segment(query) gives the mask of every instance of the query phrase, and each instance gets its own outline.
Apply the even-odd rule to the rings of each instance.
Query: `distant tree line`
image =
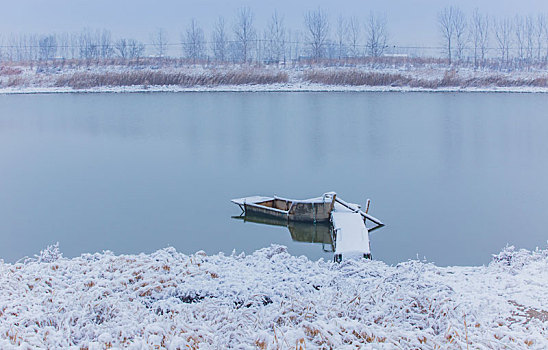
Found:
[[[115,40],[112,39],[111,32],[107,30],[98,30],[94,31],[86,29],[79,33],[71,33],[40,35],[29,35],[25,34],[13,35],[2,41],[0,48],[0,58],[10,61],[46,61],[56,59],[103,59],[117,57],[125,59],[131,59],[144,57],[145,53],[145,44],[135,39],[122,38]]]
[[[331,60],[340,61],[357,58],[370,57],[374,58],[397,53],[394,45],[389,43],[388,24],[385,14],[371,12],[366,16],[338,17],[334,22],[325,11],[319,8],[303,14],[303,27],[299,30],[292,30],[287,27],[283,15],[274,12],[261,31],[256,27],[254,14],[250,8],[244,7],[238,10],[230,22],[219,16],[208,34],[196,19],[192,19],[176,41],[171,41],[163,28],[151,33],[148,43],[131,38],[113,38],[109,30],[95,30],[85,29],[78,33],[71,33],[40,35],[17,34],[0,37],[0,59],[10,61],[92,60],[106,59],[138,60],[144,57],[162,59],[172,57],[183,58],[191,63],[218,62],[281,64],[302,59],[313,61]],[[471,65],[478,67],[494,64],[501,68],[517,68],[548,63],[548,26],[545,14],[499,18],[490,17],[476,9],[469,15],[457,7],[451,6],[438,11],[437,24],[442,46],[433,48],[444,56],[448,65]]]
[[[444,44],[443,49],[449,64],[473,63],[474,67],[482,66],[495,60],[501,67],[512,68],[528,67],[534,64],[546,64],[548,60],[548,32],[547,19],[545,14],[530,15],[526,16],[517,15],[513,17],[499,18],[491,17],[475,9],[470,16],[457,7],[452,6],[445,8],[438,13],[438,25]]]
[[[339,17],[336,28],[336,39],[332,35],[331,24],[327,13],[320,9],[307,12],[303,18],[304,30],[291,30],[286,27],[284,17],[277,12],[273,13],[262,32],[256,27],[254,14],[248,6],[239,9],[231,22],[227,22],[224,17],[219,17],[208,35],[200,25],[197,19],[192,19],[185,30],[180,34],[179,41],[175,42],[170,41],[165,29],[158,29],[150,35],[150,39],[147,43],[131,38],[120,38],[114,39],[109,30],[97,30],[85,29],[78,33],[67,33],[42,35],[30,34],[16,34],[0,37],[0,59],[10,61],[48,61],[56,59],[69,60],[73,59],[92,60],[116,58],[132,60],[147,57],[163,58],[172,57],[182,57],[195,63],[204,61],[252,63],[256,62],[277,63],[303,58],[319,60],[324,59],[337,59],[368,56],[381,56],[387,48],[388,38],[386,16],[372,13],[364,20],[354,17],[349,18]]]

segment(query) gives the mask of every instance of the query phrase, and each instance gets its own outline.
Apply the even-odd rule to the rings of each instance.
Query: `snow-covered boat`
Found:
[[[336,193],[332,192],[328,192],[319,197],[303,200],[288,199],[275,196],[271,197],[255,196],[233,199],[232,202],[238,205],[246,215],[249,214],[258,215],[283,219],[290,221],[313,222],[328,222],[331,217],[331,213],[334,207],[336,198]]]
[[[264,197],[260,196],[246,197],[232,200],[232,202],[240,206],[245,217],[238,217],[250,221],[274,225],[289,226],[291,231],[291,222],[297,222],[304,226],[306,221],[312,223],[310,232],[317,233],[316,223],[331,222],[328,238],[329,243],[333,248],[334,260],[338,262],[351,258],[362,258],[371,259],[369,232],[384,225],[381,221],[361,210],[360,205],[348,203],[341,199],[333,192],[329,192],[320,197],[303,200],[291,200],[278,197]],[[366,226],[367,219],[377,225],[369,230]]]

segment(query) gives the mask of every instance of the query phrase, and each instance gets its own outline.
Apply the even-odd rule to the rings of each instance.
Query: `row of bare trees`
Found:
[[[88,60],[109,58],[138,59],[147,55],[161,58],[182,55],[193,62],[208,61],[231,62],[283,62],[300,58],[307,58],[318,60],[326,58],[335,59],[369,56],[380,56],[386,51],[388,39],[386,16],[372,13],[364,19],[339,17],[334,31],[327,13],[319,8],[306,13],[303,18],[304,30],[292,31],[286,27],[283,15],[274,11],[263,31],[256,29],[254,13],[247,6],[238,10],[232,22],[228,23],[222,16],[218,18],[208,36],[197,20],[193,18],[180,36],[180,41],[171,42],[165,30],[160,28],[151,34],[149,44],[130,38],[113,39],[110,30],[84,30],[79,33],[48,35],[12,35],[4,39],[0,38],[0,59],[12,61],[46,61],[54,59],[84,59]]]
[[[0,58],[10,61],[46,61],[58,58],[67,59],[105,59],[117,57],[128,59],[136,59],[144,56],[145,52],[145,44],[137,40],[129,38],[120,38],[114,41],[109,30],[100,30],[94,31],[86,29],[79,33],[69,33],[42,35],[11,35],[5,40],[1,40],[0,50]]]
[[[523,16],[518,15],[506,18],[495,18],[482,13],[477,8],[469,16],[456,6],[443,8],[438,14],[438,24],[440,33],[444,43],[444,51],[448,60],[449,64],[461,64],[470,60],[475,67],[487,64],[487,58],[497,58],[500,65],[504,67],[520,67],[529,66],[536,63],[546,63],[548,59],[548,28],[546,16],[543,14]]]
[[[338,17],[333,23],[327,13],[320,8],[304,13],[302,30],[292,30],[286,27],[284,16],[275,11],[268,20],[263,30],[256,28],[254,14],[250,8],[244,7],[238,10],[230,22],[221,17],[217,18],[208,35],[196,18],[190,21],[178,40],[170,41],[165,30],[159,29],[152,33],[147,44],[131,38],[113,38],[110,31],[86,29],[78,33],[69,33],[53,35],[11,35],[0,39],[0,59],[15,61],[48,61],[54,59],[83,59],[87,60],[117,58],[132,60],[147,56],[160,57],[183,57],[192,62],[257,62],[278,63],[305,58],[318,61],[323,59],[342,60],[350,58],[383,56],[388,50],[388,23],[385,15],[371,12],[368,16]],[[500,67],[523,67],[538,63],[546,64],[548,60],[548,25],[545,15],[516,16],[509,18],[493,18],[476,9],[469,15],[454,5],[443,9],[438,14],[437,21],[443,44],[442,52],[446,55],[449,64],[471,64],[475,67],[496,63]]]
[[[386,51],[388,38],[386,17],[382,15],[371,13],[363,26],[358,17],[345,18],[341,16],[338,20],[336,30],[336,39],[332,39],[328,14],[320,9],[304,14],[304,32],[292,32],[286,28],[283,16],[276,12],[272,14],[262,34],[257,30],[254,24],[254,14],[249,8],[245,7],[238,11],[231,29],[227,28],[226,22],[223,17],[218,18],[213,28],[210,41],[207,41],[204,31],[199,25],[196,19],[192,19],[186,30],[181,36],[181,42],[184,56],[194,62],[208,58],[218,61],[248,62],[253,61],[280,62],[305,56],[311,59],[360,57],[365,55],[378,57]],[[166,37],[160,29],[153,37],[154,54],[163,58],[165,44],[161,37]],[[366,45],[361,44],[362,31],[366,34]]]

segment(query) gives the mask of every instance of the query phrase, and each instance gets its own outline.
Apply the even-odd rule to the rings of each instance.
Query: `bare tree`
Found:
[[[69,58],[70,37],[68,33],[61,33],[56,36],[58,45],[57,46],[57,54],[60,58],[67,59]]]
[[[39,40],[37,36],[33,34],[27,35],[23,34],[18,36],[16,45],[17,55],[20,61],[28,60],[30,61],[37,60],[39,56]]]
[[[462,61],[464,57],[464,50],[466,46],[466,42],[467,38],[466,33],[466,29],[467,23],[465,14],[458,8],[454,8],[453,23],[455,36],[456,48],[456,58],[460,61]]]
[[[536,35],[537,55],[537,59],[540,63],[542,54],[541,52],[542,50],[542,46],[543,38],[547,30],[546,16],[544,14],[540,14],[537,16]]]
[[[548,61],[548,22],[544,27],[544,36],[546,43],[546,50],[545,61]]]
[[[24,48],[26,39],[24,35],[17,35],[12,33],[8,39],[8,56],[10,61],[23,61],[25,58],[25,52]]]
[[[112,43],[111,34],[109,30],[104,29],[101,33],[100,36],[99,48],[100,50],[100,57],[104,59],[107,58],[111,58],[114,52],[114,47],[113,49]]]
[[[70,58],[72,59],[76,59],[80,52],[79,44],[80,45],[79,37],[78,33],[71,33],[69,38],[70,42],[69,46],[70,48]]]
[[[100,54],[100,45],[98,36],[96,32],[95,33],[88,29],[84,29],[81,33],[79,39],[78,45],[79,49],[79,55],[81,59],[91,60],[99,58]]]
[[[145,49],[145,45],[142,43],[134,39],[129,39],[128,42],[128,58],[133,59],[138,59],[144,56]]]
[[[15,54],[15,50],[13,46],[15,43],[15,39],[14,34],[12,34],[8,37],[7,42],[5,56],[8,61],[15,61],[16,59]]]
[[[152,35],[152,42],[155,53],[157,57],[162,58],[166,56],[167,52],[168,42],[167,35],[164,29],[160,28],[159,27]]]
[[[12,52],[13,52],[11,56],[15,58],[12,60],[21,61],[22,61],[26,59],[26,49],[25,51],[26,43],[26,37],[23,35],[12,35],[10,38],[10,48]]]
[[[253,26],[253,22],[254,16],[252,12],[249,7],[243,7],[239,9],[236,17],[236,21],[234,25],[235,42],[237,51],[236,56],[240,58],[242,62],[248,62],[251,58],[251,52],[256,39],[256,32]]]
[[[357,57],[359,53],[358,44],[359,46],[360,34],[361,30],[360,29],[360,24],[359,19],[355,16],[351,16],[348,22],[349,40],[348,40],[352,57]]]
[[[215,60],[222,62],[226,61],[227,57],[227,41],[228,41],[226,32],[225,27],[225,21],[223,17],[219,17],[215,24],[212,37],[212,49]]]
[[[516,14],[514,21],[514,31],[516,42],[517,47],[516,48],[518,61],[521,63],[525,56],[525,26],[524,21],[522,17]]]
[[[473,13],[471,21],[471,36],[473,44],[474,67],[478,68],[479,62],[484,62],[486,52],[488,45],[489,24],[489,20],[487,15],[482,15],[476,7]]]
[[[118,56],[123,59],[127,59],[129,56],[129,49],[128,40],[124,38],[121,38],[115,42],[114,47],[115,51],[116,51]]]
[[[43,36],[39,41],[39,57],[41,61],[47,61],[51,60],[55,57],[57,50],[57,44],[56,37],[53,35],[46,35],[48,36]]]
[[[495,22],[495,35],[497,42],[501,55],[501,60],[502,64],[509,64],[509,55],[510,47],[512,42],[511,38],[512,28],[513,27],[512,22],[509,18],[504,18],[506,19],[499,20]]]
[[[291,31],[291,29],[288,33],[289,43],[290,41],[289,48],[289,53],[290,60],[292,60],[295,62],[299,60],[301,56],[301,45],[302,39],[304,36],[301,31]]]
[[[204,34],[203,30],[199,27],[197,21],[193,18],[190,23],[186,31],[186,36],[183,36],[183,46],[186,58],[191,59],[195,63],[204,56],[204,51],[205,41]]]
[[[266,36],[266,41],[268,48],[268,54],[269,60],[279,63],[283,59],[285,65],[286,37],[286,30],[284,24],[284,17],[279,15],[276,10],[271,17],[268,26]]]
[[[536,30],[535,21],[532,16],[526,16],[525,19],[525,50],[526,58],[529,64],[531,64],[533,59],[534,54],[535,40],[535,34]]]
[[[448,56],[448,62],[450,66],[452,63],[452,48],[454,37],[454,18],[456,9],[453,7],[446,7],[438,13],[438,25],[443,38],[445,42],[445,49]]]
[[[323,57],[324,53],[329,30],[329,26],[328,15],[322,10],[319,7],[317,10],[306,13],[304,18],[305,22],[305,26],[307,31],[307,40],[310,46],[311,46],[312,56],[316,60]]]
[[[339,62],[343,58],[347,56],[346,41],[348,34],[349,29],[347,21],[342,15],[338,17],[337,23],[336,34],[338,58]]]
[[[369,16],[368,20],[366,24],[367,38],[366,48],[369,55],[373,57],[377,57],[382,56],[387,45],[388,36],[386,27],[387,27],[386,15],[375,14],[372,11]]]

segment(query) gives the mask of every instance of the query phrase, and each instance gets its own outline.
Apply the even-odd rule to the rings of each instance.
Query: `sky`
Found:
[[[181,35],[192,18],[196,18],[208,37],[215,19],[223,15],[228,25],[232,23],[238,8],[245,6],[250,7],[255,16],[254,24],[261,32],[274,10],[283,15],[288,28],[302,30],[304,14],[308,11],[320,8],[329,13],[332,33],[338,16],[356,16],[364,20],[371,11],[385,14],[387,18],[390,43],[403,46],[432,46],[439,45],[441,41],[436,22],[437,12],[446,6],[456,5],[469,14],[476,7],[483,12],[498,17],[544,13],[548,14],[548,0],[542,0],[407,0],[330,0],[310,1],[280,0],[274,1],[242,0],[82,0],[0,0],[1,5],[0,20],[0,36],[6,37],[13,33],[31,33],[70,32],[79,31],[84,28],[99,29],[107,28],[111,30],[114,37],[131,37],[150,43],[151,33],[160,28],[166,29],[170,42],[179,42]]]

